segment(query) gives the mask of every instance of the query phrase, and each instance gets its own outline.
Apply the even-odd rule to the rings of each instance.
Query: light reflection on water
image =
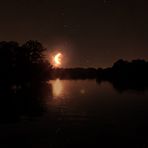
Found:
[[[91,144],[89,147],[97,147],[92,145],[95,138],[97,143],[102,144],[106,143],[110,144],[106,147],[116,147],[110,145],[112,141],[116,143],[117,141],[120,145],[116,146],[119,147],[124,147],[122,146],[125,142],[127,146],[130,138],[134,145],[128,147],[137,147],[135,143],[139,143],[146,148],[144,144],[148,142],[143,141],[148,139],[147,132],[148,134],[148,121],[147,117],[148,113],[148,90],[143,93],[137,93],[134,91],[128,91],[120,93],[114,89],[110,83],[106,82],[99,84],[94,80],[62,80],[59,79],[50,81],[48,83],[37,86],[37,87],[42,86],[43,90],[38,93],[36,89],[32,91],[36,98],[36,102],[33,97],[26,98],[31,94],[28,90],[21,94],[24,100],[21,104],[18,100],[20,100],[20,95],[19,97],[15,106],[14,105],[14,99],[9,100],[1,99],[1,110],[3,114],[8,108],[8,114],[6,111],[6,119],[9,118],[12,120],[14,113],[18,116],[18,112],[15,111],[14,108],[19,111],[24,105],[25,111],[23,108],[23,114],[20,114],[22,119],[21,123],[17,128],[12,126],[12,130],[4,129],[5,126],[1,126],[2,131],[1,137],[10,135],[12,137],[16,137],[16,142],[18,145],[18,140],[20,137],[20,133],[23,132],[21,137],[25,138],[26,143],[26,137],[29,137],[29,145],[30,143],[30,139],[33,135],[33,141],[38,148],[43,141],[43,146],[40,147],[46,147],[46,143],[50,147],[55,145],[55,143],[59,143],[58,147],[61,147],[61,141],[65,143],[64,147],[67,147],[67,142],[69,141],[73,144],[79,140],[81,140],[77,142],[85,143],[86,145],[80,147],[87,147],[87,141]],[[45,108],[45,112],[43,112],[42,116],[38,117],[33,120],[32,116],[42,112],[41,108],[42,104]],[[12,107],[7,102],[12,100]],[[38,102],[38,98],[42,98],[41,102]],[[14,135],[18,132],[18,138]],[[28,134],[24,136],[24,132],[26,134],[28,131]],[[14,134],[10,133],[10,132],[14,131]],[[11,137],[10,141],[14,140]],[[24,114],[24,111],[28,113]],[[29,118],[27,118],[29,112]],[[35,141],[34,138],[38,138]],[[9,129],[11,126],[8,125]],[[9,143],[8,139],[6,142]]]
[[[106,82],[99,84],[94,80],[62,80],[58,79],[56,80],[52,80],[48,82],[52,85],[53,94],[52,99],[47,100],[46,104],[47,104],[48,109],[53,112],[55,112],[60,116],[66,116],[67,114],[70,116],[76,115],[79,116],[86,115],[88,118],[94,116],[101,119],[102,121],[102,116],[105,120],[109,120],[113,118],[112,120],[127,118],[131,118],[129,117],[134,113],[139,115],[140,114],[144,115],[148,111],[146,106],[148,105],[148,94],[147,92],[138,94],[133,92],[129,92],[129,91],[122,93],[122,94],[116,91],[109,82]],[[146,112],[139,112],[139,110],[143,110]]]
[[[84,97],[88,98],[91,97],[87,95],[96,95],[100,94],[109,95],[113,93],[116,93],[116,91],[115,91],[110,83],[106,82],[99,85],[97,84],[95,80],[65,80],[55,79],[57,80],[53,80],[49,81],[49,85],[50,83],[52,87],[52,90],[53,98],[64,98],[66,99],[68,97],[73,98],[73,97],[77,98]]]
[[[57,114],[56,116],[65,117],[73,118],[75,115],[75,121],[80,119],[84,120],[84,116],[89,118],[91,116],[93,116],[98,113],[104,104],[104,102],[108,104],[112,101],[107,100],[111,97],[111,96],[116,94],[116,92],[113,88],[111,84],[107,82],[103,83],[100,85],[97,84],[95,80],[65,80],[55,79],[57,80],[52,80],[48,83],[52,85],[52,95],[53,93],[52,99],[47,100],[46,104],[48,109],[53,113],[53,112]],[[104,108],[106,108],[105,105]],[[97,108],[97,113],[96,111]]]
[[[61,81],[59,79],[55,79],[57,80],[51,82],[52,86],[53,94],[54,97],[57,97],[61,95],[63,90],[63,86]]]

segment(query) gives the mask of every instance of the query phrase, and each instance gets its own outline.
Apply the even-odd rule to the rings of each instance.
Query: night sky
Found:
[[[60,49],[64,55],[64,63],[63,67],[106,67],[111,66],[113,62],[120,58],[124,59],[129,60],[140,58],[148,59],[148,3],[143,0],[136,0],[132,1],[128,0],[97,0],[74,1],[70,0],[66,1],[62,0],[60,1],[52,0],[54,1],[46,0],[0,0],[0,40],[7,40],[5,41],[13,40],[22,43],[30,39],[39,41],[52,52],[56,51]]]

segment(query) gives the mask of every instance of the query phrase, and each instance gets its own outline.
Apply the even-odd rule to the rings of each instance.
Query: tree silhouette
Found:
[[[0,81],[6,83],[6,82],[13,83],[21,83],[27,81],[33,80],[34,79],[39,80],[43,79],[42,80],[47,78],[47,75],[50,75],[51,69],[52,68],[51,64],[47,61],[45,60],[43,52],[45,52],[47,49],[43,47],[41,43],[37,41],[30,40],[21,46],[16,42],[11,41],[9,42],[5,42],[7,41],[0,42],[0,66],[1,70],[0,75]]]
[[[43,107],[41,102],[44,98],[45,93],[47,98],[47,93],[51,94],[51,88],[47,84],[45,81],[50,78],[48,77],[51,71],[51,67],[50,63],[44,60],[43,52],[47,50],[42,46],[42,44],[37,41],[32,41],[30,40],[21,46],[16,42],[10,41],[12,42],[0,42],[0,82],[1,83],[0,88],[1,89],[0,96],[1,100],[0,111],[0,116],[1,118],[0,123],[3,119],[5,121],[19,119],[22,115],[29,116],[42,113]]]
[[[103,70],[98,71],[98,75],[97,82],[104,81],[108,81],[112,83],[115,88],[121,92],[125,90],[131,89],[138,90],[144,90],[148,88],[148,62],[147,62],[144,60],[140,59],[134,60],[130,62],[121,59],[117,61],[116,61],[111,68],[101,69]]]
[[[22,48],[22,51],[24,51],[24,58],[25,58],[31,63],[38,63],[43,62],[43,53],[46,49],[44,48],[40,42],[31,40],[29,41],[28,41],[20,47]]]

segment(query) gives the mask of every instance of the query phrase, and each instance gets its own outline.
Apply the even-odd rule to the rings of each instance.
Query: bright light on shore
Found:
[[[53,63],[54,67],[60,67],[62,64],[62,60],[63,56],[62,53],[58,53],[54,56],[53,57]]]

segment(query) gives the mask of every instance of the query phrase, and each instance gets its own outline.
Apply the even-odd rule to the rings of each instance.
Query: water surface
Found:
[[[88,139],[86,140],[92,141],[91,137],[93,137],[93,140],[98,138],[98,140],[103,141],[98,143],[102,146],[103,142],[104,147],[111,145],[122,147],[143,147],[147,145],[148,129],[148,121],[147,117],[148,113],[148,91],[144,91],[128,90],[121,93],[113,87],[111,83],[105,82],[99,84],[94,80],[61,80],[57,79],[49,82],[52,86],[52,99],[47,99],[45,104],[47,109],[50,114],[54,114],[54,117],[61,123],[61,127],[69,127],[70,125],[70,130],[74,127],[85,131],[81,132],[86,134],[81,137]],[[104,143],[105,141],[109,141],[110,144]]]
[[[148,96],[148,91],[139,91],[139,92],[132,90],[128,90],[121,93],[116,90],[109,82],[104,82],[100,84],[99,84],[94,80],[61,80],[57,79],[49,82],[52,86],[52,99],[46,100],[46,104],[50,111],[52,110],[58,113],[62,116],[67,116],[65,115],[69,114],[69,116],[76,115],[81,116],[85,115],[88,119],[91,118],[97,118],[99,122],[103,121],[98,119],[101,118],[108,120],[112,120],[113,123],[116,120],[122,124],[122,123],[127,121],[134,117],[135,121],[136,119],[138,120],[147,114]]]
[[[27,147],[31,145],[33,147],[71,147],[87,147],[85,146],[94,147],[129,147],[144,148],[148,147],[148,91],[146,90],[141,91],[129,90],[119,91],[113,87],[111,83],[107,82],[98,83],[96,80],[51,80],[46,83],[42,83],[36,86],[29,92],[25,90],[18,98],[12,105],[7,106],[8,101],[4,101],[5,107],[9,112],[4,116],[9,115],[10,119],[14,119],[14,117],[20,117],[18,122],[7,124],[0,124],[1,133],[0,136],[1,141],[0,144],[5,146],[10,145],[18,145],[21,147]],[[23,101],[20,101],[20,96],[23,96]],[[44,111],[40,110],[44,107]],[[40,92],[39,85],[42,91]],[[29,97],[30,94],[33,97]],[[16,107],[14,112],[14,107]],[[33,93],[29,93],[33,91]]]

